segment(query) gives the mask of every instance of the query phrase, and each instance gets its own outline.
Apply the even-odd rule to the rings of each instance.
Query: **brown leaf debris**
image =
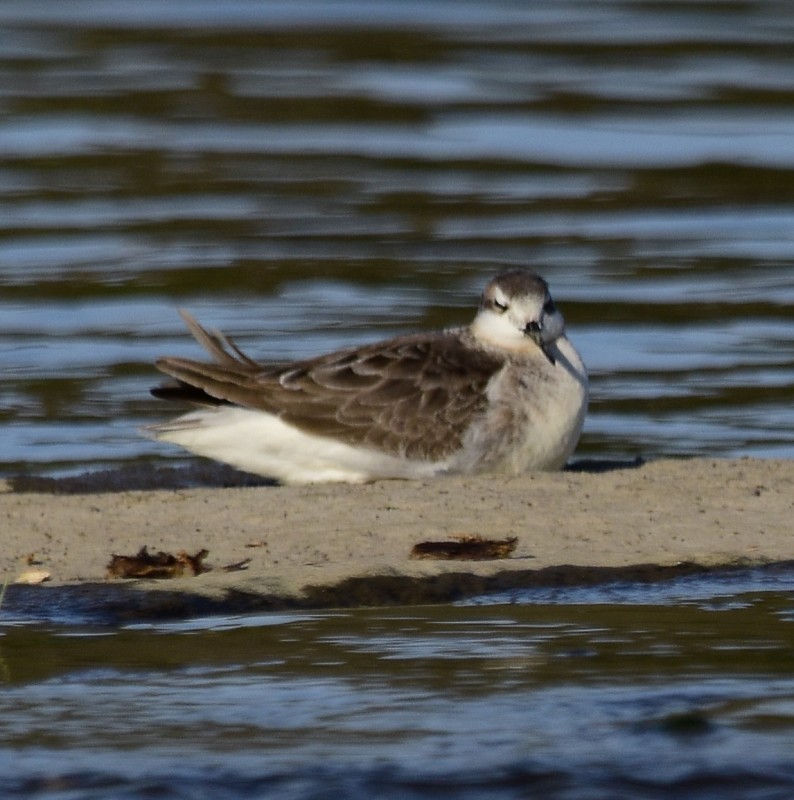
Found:
[[[179,577],[187,573],[195,576],[209,570],[202,563],[208,554],[208,550],[202,549],[192,556],[184,551],[179,551],[176,555],[161,551],[151,555],[144,545],[135,556],[129,556],[113,554],[107,568],[109,577],[162,579]]]
[[[452,541],[426,541],[416,544],[412,549],[410,557],[416,559],[463,560],[483,560],[508,558],[515,549],[517,544],[517,537],[512,537],[502,540],[487,539],[477,535],[463,534],[454,537]]]

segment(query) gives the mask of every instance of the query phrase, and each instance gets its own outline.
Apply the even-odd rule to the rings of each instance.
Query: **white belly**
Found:
[[[446,470],[448,464],[414,461],[363,448],[357,448],[329,438],[305,433],[268,413],[232,406],[220,406],[195,411],[152,429],[157,439],[177,444],[196,454],[226,463],[244,471],[277,479],[283,483],[300,484],[319,482],[341,482],[358,483],[385,478],[421,479],[431,477]]]

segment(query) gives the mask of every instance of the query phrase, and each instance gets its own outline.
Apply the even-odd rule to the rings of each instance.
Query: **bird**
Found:
[[[157,398],[188,403],[196,407],[174,420],[151,426],[148,433],[156,439],[178,445],[194,453],[285,484],[336,482],[363,483],[384,479],[424,479],[453,474],[517,475],[531,471],[561,470],[575,449],[582,429],[588,403],[588,376],[581,358],[566,336],[565,320],[552,299],[546,280],[530,269],[511,269],[500,272],[485,285],[476,315],[470,325],[410,334],[288,363],[260,363],[250,358],[226,335],[203,328],[187,311],[179,311],[192,335],[212,357],[211,363],[172,356],[158,359],[154,366],[173,380],[150,391]]]

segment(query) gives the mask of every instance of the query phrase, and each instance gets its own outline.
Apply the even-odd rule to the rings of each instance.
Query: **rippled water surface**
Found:
[[[439,798],[604,798],[744,800],[788,800],[794,791],[794,577],[789,570],[738,574],[719,580],[681,579],[673,583],[518,593],[475,605],[254,616],[126,626],[32,624],[16,619],[10,608],[0,615],[0,793],[3,797],[72,798]]]
[[[294,358],[386,335],[468,321],[484,280],[500,267],[529,264],[548,278],[592,374],[593,400],[580,455],[744,454],[794,456],[794,5],[786,2],[441,2],[211,2],[8,0],[0,8],[0,471],[62,473],[128,463],[185,462],[183,453],[140,437],[139,428],[172,413],[147,395],[157,378],[151,362],[160,354],[197,354],[175,312],[180,305],[229,332],[258,359]]]

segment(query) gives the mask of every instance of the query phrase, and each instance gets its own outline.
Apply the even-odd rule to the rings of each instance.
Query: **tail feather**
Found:
[[[209,331],[199,324],[197,320],[184,309],[180,309],[179,313],[194,337],[220,365],[232,367],[243,365],[250,367],[259,367],[257,363],[244,354],[231,338],[219,331]]]
[[[235,361],[233,366],[225,366],[179,358],[163,358],[155,362],[159,370],[176,379],[178,383],[176,387],[157,387],[163,393],[156,395],[168,399],[175,399],[214,405],[233,404],[266,410],[270,410],[260,384],[256,380],[255,376],[262,370],[257,364],[256,369]]]
[[[188,403],[197,405],[214,406],[220,405],[226,402],[211,396],[200,388],[188,384],[180,381],[172,385],[164,385],[153,387],[150,391],[151,395],[159,399],[176,402]]]
[[[172,384],[157,386],[150,390],[152,395],[160,399],[207,406],[215,406],[244,401],[250,397],[250,390],[246,389],[247,379],[254,373],[261,371],[262,366],[242,352],[232,340],[219,331],[209,331],[199,324],[194,317],[183,309],[178,312],[197,342],[212,356],[214,363],[205,363],[179,358],[161,358],[156,363],[157,368],[177,381]]]

